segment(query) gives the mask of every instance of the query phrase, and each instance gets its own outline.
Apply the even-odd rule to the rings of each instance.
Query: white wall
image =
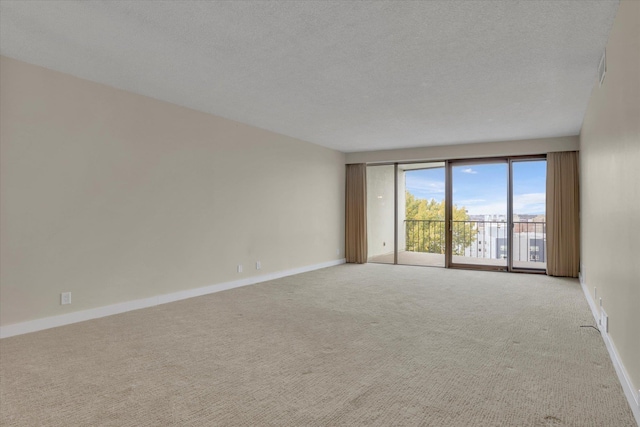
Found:
[[[386,254],[394,252],[394,222],[395,218],[394,213],[394,165],[389,166],[375,166],[367,168],[367,232],[368,254],[369,258],[379,255]]]
[[[602,87],[595,83],[580,136],[581,177],[582,265],[581,273],[591,295],[595,286],[609,317],[609,334],[629,375],[636,393],[640,385],[640,15],[640,1],[621,1],[607,46],[607,73]]]
[[[344,258],[344,154],[295,139],[2,57],[0,62],[1,242],[0,326],[180,291]],[[72,291],[72,305],[60,306],[60,292]],[[244,264],[244,274],[236,273],[236,264]],[[262,261],[262,271],[255,271],[255,261]]]
[[[544,154],[549,152],[568,151],[575,151],[579,149],[579,136],[568,136],[566,137],[513,141],[477,143],[470,144],[435,146],[428,147],[374,151],[347,153],[346,161],[350,164],[359,163],[366,163],[440,160],[489,157],[496,156],[510,156]]]

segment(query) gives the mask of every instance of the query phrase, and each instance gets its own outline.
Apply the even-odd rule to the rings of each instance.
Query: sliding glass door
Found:
[[[382,165],[380,166],[368,166],[366,179],[367,185],[367,230],[368,262],[391,264],[395,264],[395,185],[395,165]]]
[[[511,164],[512,176],[512,262],[512,270],[546,270],[546,159],[540,159],[512,160]]]
[[[368,262],[396,264],[517,271],[546,269],[546,229],[545,218],[546,158],[536,157],[528,157],[412,163],[398,163],[367,167],[367,204]]]
[[[507,269],[509,252],[508,225],[509,165],[506,160],[488,162],[455,162],[450,165],[451,187],[451,200],[449,225],[451,244],[451,267],[470,267],[486,269]]]
[[[445,162],[433,162],[428,163],[404,164],[398,165],[398,216],[400,220],[398,224],[398,264],[445,267],[446,239],[445,206]]]

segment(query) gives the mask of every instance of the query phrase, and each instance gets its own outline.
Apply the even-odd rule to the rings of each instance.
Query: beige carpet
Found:
[[[418,426],[632,426],[636,425],[598,331],[580,326],[595,323],[577,281],[550,278],[545,276],[368,264],[340,266],[193,299],[2,340],[0,344],[0,423],[4,426],[257,426],[262,425],[285,426]]]

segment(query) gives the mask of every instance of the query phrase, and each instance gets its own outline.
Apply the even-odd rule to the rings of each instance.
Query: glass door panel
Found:
[[[546,269],[546,159],[528,160],[512,161],[512,194],[513,206],[512,265],[513,269]]]
[[[445,267],[445,248],[446,234],[445,211],[445,162],[435,162],[433,163],[407,164],[398,164],[398,264]]]
[[[546,158],[527,157],[521,158],[483,159],[387,165],[372,165],[367,168],[367,214],[368,262],[378,263],[504,270],[544,270],[546,266]]]
[[[504,161],[481,163],[456,163],[451,165],[451,218],[450,222],[451,244],[451,266],[474,266],[487,269],[506,269],[508,265],[508,192],[509,175],[508,162]]]
[[[368,262],[394,264],[395,260],[394,246],[395,234],[395,205],[394,201],[395,191],[394,165],[367,166],[367,229],[368,251]]]

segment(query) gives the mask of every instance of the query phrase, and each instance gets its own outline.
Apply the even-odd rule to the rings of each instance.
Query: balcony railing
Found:
[[[452,251],[454,255],[476,258],[507,259],[508,241],[507,223],[503,221],[452,221]],[[513,261],[546,263],[546,222],[528,222],[518,221],[513,223]],[[405,220],[405,251],[441,254],[445,254],[446,225],[444,220]]]
[[[438,253],[444,255],[446,234],[445,221],[437,220],[405,220],[405,245],[407,251],[415,252]]]

